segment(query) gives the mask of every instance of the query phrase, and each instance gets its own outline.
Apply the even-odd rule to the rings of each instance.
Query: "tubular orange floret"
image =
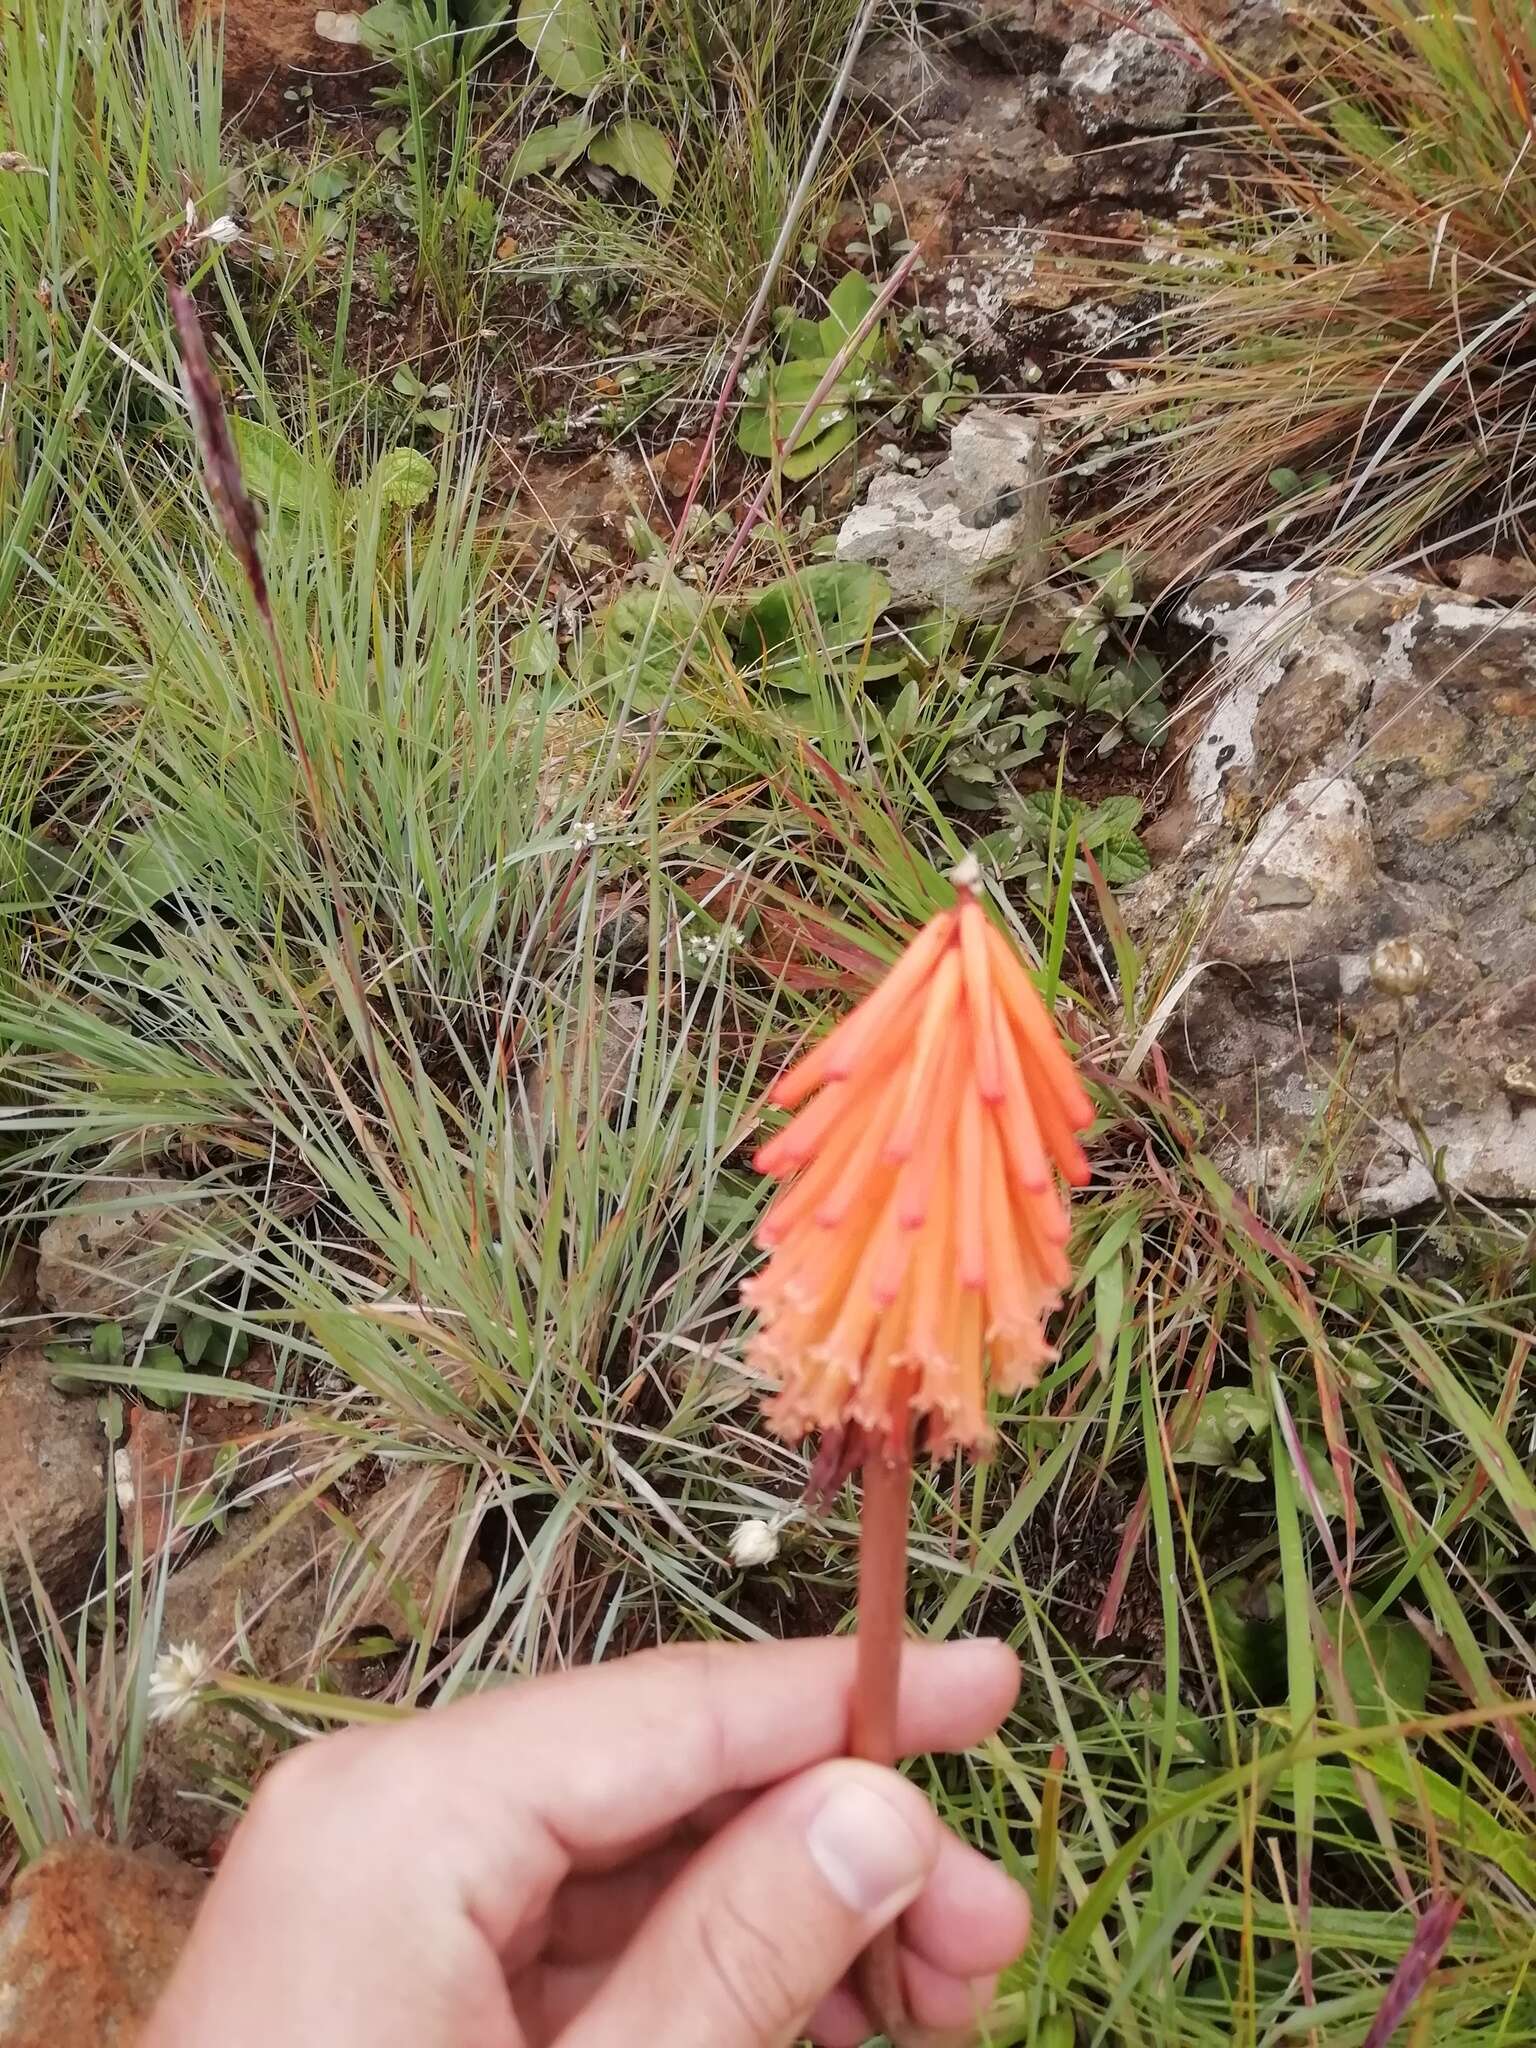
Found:
[[[974,1082],[966,1088],[955,1136],[955,1161],[958,1277],[962,1288],[978,1292],[985,1286],[986,1266],[983,1206],[983,1106]]]
[[[961,946],[966,999],[974,1048],[977,1084],[983,1103],[996,1106],[1005,1101],[999,1055],[996,1011],[992,995],[988,950],[986,941],[987,919],[980,905],[973,898],[964,905],[960,918]]]
[[[789,1436],[856,1425],[878,1440],[903,1443],[913,1414],[935,1450],[985,1443],[987,1379],[1007,1392],[1032,1385],[1051,1354],[1043,1328],[1069,1280],[1066,1209],[1054,1173],[1079,1182],[1089,1171],[1076,1135],[1092,1121],[1093,1107],[1032,983],[962,876],[960,904],[926,924],[878,988],[774,1086],[769,1101],[799,1111],[755,1156],[760,1171],[788,1178],[759,1225],[758,1241],[770,1255],[745,1292],[760,1321],[746,1352],[751,1366],[780,1385],[767,1410],[774,1427]]]
[[[819,1044],[784,1073],[769,1092],[769,1101],[779,1107],[792,1108],[828,1079],[846,1078],[860,1059],[869,1039],[891,1021],[908,998],[915,996],[952,940],[957,913],[948,910],[928,923],[875,990]]]
[[[932,1207],[939,1178],[948,1171],[948,1155],[962,1097],[969,1081],[963,1039],[959,1033],[951,1033],[942,1049],[923,1128],[911,1153],[901,1168],[899,1218],[904,1231],[920,1229]]]
[[[889,1161],[903,1161],[910,1157],[930,1105],[928,1099],[933,1077],[946,1047],[946,1035],[956,1018],[961,986],[961,969],[957,953],[953,949],[944,955],[931,983],[910,1060],[907,1083],[901,1109],[882,1156]],[[892,1051],[899,1058],[903,1049],[897,1044]]]
[[[1000,933],[989,923],[985,935],[997,993],[1013,1026],[1022,1056],[1031,1061],[1038,1089],[1052,1093],[1060,1103],[1065,1119],[1074,1130],[1087,1129],[1093,1120],[1093,1107],[1040,997]]]

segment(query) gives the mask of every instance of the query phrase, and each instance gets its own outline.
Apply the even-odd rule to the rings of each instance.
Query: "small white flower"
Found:
[[[201,241],[212,243],[221,247],[226,247],[241,239],[243,231],[232,216],[222,215],[210,223],[196,238]]]
[[[598,835],[598,829],[595,823],[588,821],[581,821],[574,826],[572,832],[572,843],[577,846],[588,847],[594,844]]]
[[[779,1552],[779,1522],[749,1517],[738,1524],[732,1535],[729,1551],[731,1563],[738,1569],[744,1570],[766,1565],[774,1561]]]
[[[194,1641],[189,1640],[166,1651],[157,1661],[150,1676],[148,1694],[151,1718],[158,1722],[177,1722],[194,1711],[207,1684],[212,1668],[209,1658]]]
[[[697,966],[706,967],[714,958],[719,946],[719,940],[712,934],[696,934],[686,939],[685,946],[688,955]]]

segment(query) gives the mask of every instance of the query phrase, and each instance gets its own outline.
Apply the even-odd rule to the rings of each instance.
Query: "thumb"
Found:
[[[892,1922],[920,1893],[938,1858],[943,1833],[925,1798],[893,1772],[867,1764],[839,1760],[813,1769],[760,1798],[707,1845],[665,1892],[600,1989],[560,2040],[559,2048],[632,2048],[637,2041],[665,2041],[668,2048],[780,2048],[798,2037],[809,2014],[842,1978],[875,1933]]]

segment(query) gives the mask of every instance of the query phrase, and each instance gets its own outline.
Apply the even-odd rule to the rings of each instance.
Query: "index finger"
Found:
[[[505,1861],[519,1860],[524,1881],[541,1865],[535,1889],[547,1893],[570,1869],[606,1865],[627,1849],[666,1832],[710,1799],[760,1788],[846,1752],[856,1652],[851,1638],[732,1647],[697,1645],[662,1650],[509,1688],[422,1718],[403,1738],[417,1746],[419,1766],[433,1789],[439,1828],[454,1808],[470,1839],[502,1845]],[[902,1753],[966,1748],[996,1730],[1017,1695],[1018,1661],[1001,1642],[910,1644],[903,1650],[896,1720]],[[516,1901],[502,1897],[498,1920],[526,1911],[528,1886],[507,1872]],[[528,1823],[535,1822],[556,1858],[528,1856]]]

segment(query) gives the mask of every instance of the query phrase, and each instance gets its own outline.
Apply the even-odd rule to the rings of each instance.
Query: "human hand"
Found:
[[[268,1775],[236,1834],[141,2048],[705,2048],[778,2048],[808,2032],[824,2048],[851,2048],[872,2030],[844,1976],[874,1934],[897,1919],[910,2009],[926,2028],[969,2027],[992,1995],[992,1977],[1028,1939],[1028,1903],[1012,1879],[943,1828],[924,1795],[892,1772],[842,1758],[855,1663],[850,1640],[669,1650],[521,1684],[391,1727],[341,1734],[302,1748]],[[1017,1664],[1000,1643],[909,1646],[903,1655],[898,1735],[909,1752],[966,1747],[996,1729],[1017,1692]]]

